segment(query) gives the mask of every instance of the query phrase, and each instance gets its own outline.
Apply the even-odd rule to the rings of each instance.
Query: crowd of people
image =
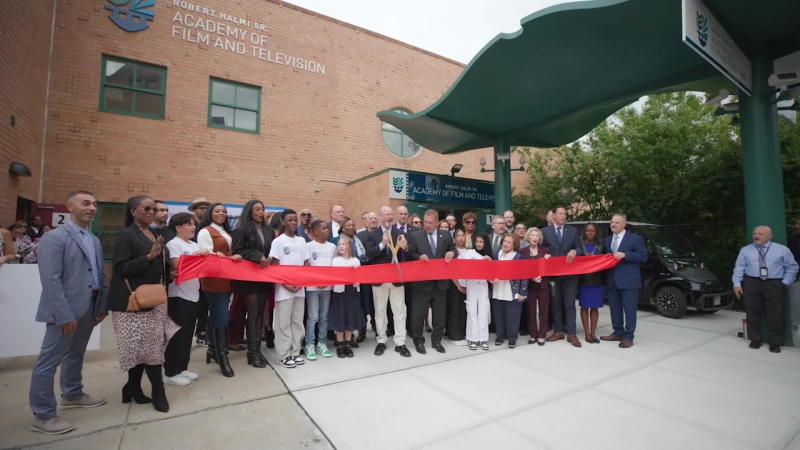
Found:
[[[577,297],[585,343],[615,342],[622,349],[633,347],[641,281],[639,264],[648,258],[644,238],[626,230],[626,216],[618,213],[610,217],[610,234],[600,242],[596,225],[588,224],[582,233],[566,223],[566,208],[559,206],[547,213],[547,224],[535,228],[516,223],[513,210],[493,218],[491,229],[480,231],[475,213],[441,218],[436,210],[428,210],[420,218],[403,207],[384,207],[361,215],[361,229],[339,204],[331,207],[329,221],[314,215],[309,209],[268,212],[261,201],[249,200],[233,227],[224,205],[197,198],[185,212],[170,216],[167,204],[144,195],[132,197],[126,203],[124,228],[115,236],[110,283],[107,288],[100,240],[88,231],[96,210],[96,199],[87,191],[70,192],[66,204],[71,216],[67,224],[42,236],[38,251],[43,290],[36,319],[46,324],[46,335],[32,374],[30,402],[35,418],[32,430],[49,434],[68,433],[74,426],[59,417],[52,386],[57,367],[61,364],[61,409],[102,406],[106,399],[85,394],[80,380],[83,355],[93,327],[111,313],[119,349],[120,369],[129,375],[121,393],[123,401],[150,404],[160,412],[170,409],[164,385],[187,386],[200,377],[189,369],[192,340],[208,346],[205,363],[215,362],[225,377],[236,376],[228,356],[230,351],[246,351],[248,365],[258,369],[269,366],[261,345],[274,350],[280,365],[289,370],[321,358],[352,358],[367,339],[367,325],[375,331],[374,355],[383,356],[392,337],[395,354],[411,358],[410,346],[424,356],[428,339],[432,350],[445,354],[444,339],[476,351],[490,349],[490,332],[495,332],[494,346],[517,347],[520,337],[528,335],[528,344],[541,346],[565,339],[573,347],[583,347],[576,327]],[[392,262],[463,259],[508,261],[560,257],[570,264],[576,256],[611,254],[619,263],[603,273],[510,280],[452,279],[375,285],[295,286],[286,284],[209,278],[174,283],[181,254],[246,261],[268,270],[269,265],[355,267]],[[796,265],[773,263],[773,257],[785,257],[781,248],[768,254],[769,273],[753,272],[746,252],[743,273],[737,260],[737,275],[766,280],[797,277]],[[598,309],[603,308],[607,297],[612,321],[611,334],[597,338]],[[153,287],[161,286],[165,298],[139,308],[138,300],[149,300]],[[140,381],[146,373],[152,387],[150,398],[143,392]],[[776,324],[769,344],[781,345]],[[761,295],[745,282],[745,296]],[[769,320],[779,320],[778,313],[768,309]],[[767,235],[757,235],[753,240],[768,243]],[[755,306],[759,299],[754,297],[747,301]]]

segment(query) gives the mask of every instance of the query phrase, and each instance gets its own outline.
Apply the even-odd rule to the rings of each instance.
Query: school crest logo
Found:
[[[285,255],[289,255],[290,253],[290,247],[288,246],[284,246],[283,249],[283,251]]]
[[[105,9],[111,11],[110,20],[126,32],[138,32],[149,28],[148,22],[153,21],[154,13],[155,0],[108,0],[113,6],[109,5],[105,5]],[[128,4],[128,8],[122,8]]]
[[[402,177],[392,177],[392,186],[394,190],[396,193],[400,193],[403,191],[404,187],[404,178]]]
[[[311,255],[313,260],[317,260],[319,255],[318,252],[314,251]]]
[[[704,15],[697,12],[696,15],[696,20],[698,36],[701,46],[705,47],[707,45],[708,35],[708,19]]]

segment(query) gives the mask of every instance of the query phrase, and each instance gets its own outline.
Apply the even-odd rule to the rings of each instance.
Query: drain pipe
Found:
[[[52,69],[52,62],[54,43],[54,33],[56,20],[57,0],[53,0],[53,9],[51,29],[51,34],[50,51],[48,65],[48,70],[46,92],[46,97],[44,113],[43,132],[42,140],[39,189],[37,203],[41,203],[43,195],[43,186],[44,176],[43,176],[45,165],[46,144],[48,124],[48,113],[50,89],[50,84]]]

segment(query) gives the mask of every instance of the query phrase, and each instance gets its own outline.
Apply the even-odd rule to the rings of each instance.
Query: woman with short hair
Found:
[[[493,286],[492,293],[492,315],[496,328],[496,338],[495,345],[502,345],[507,338],[510,349],[515,349],[519,331],[522,303],[526,301],[528,293],[528,280],[500,280],[496,279],[492,281]],[[505,233],[502,238],[501,247],[494,255],[494,260],[505,261],[522,260],[523,256],[518,253],[519,247],[519,237],[513,233]]]
[[[125,209],[125,228],[119,231],[114,238],[112,275],[108,295],[108,308],[111,313],[119,351],[120,370],[128,372],[128,382],[122,389],[122,403],[129,403],[132,399],[138,403],[152,403],[156,411],[165,412],[169,411],[162,375],[165,345],[179,328],[168,316],[168,307],[166,303],[150,308],[143,308],[136,311],[128,311],[129,297],[139,286],[161,284],[166,289],[170,274],[165,269],[169,253],[164,249],[163,236],[156,237],[150,227],[154,220],[156,208],[153,199],[147,196],[136,196],[128,199]],[[145,396],[141,388],[142,372],[146,372],[152,387],[152,399]]]
[[[549,289],[549,277],[544,277],[540,276],[528,281],[528,302],[527,316],[523,316],[523,320],[527,320],[530,336],[528,344],[538,343],[539,347],[545,345],[550,298]],[[519,253],[526,259],[531,259],[550,258],[550,253],[548,248],[541,245],[543,241],[543,236],[540,230],[536,227],[532,227],[525,232],[525,240],[529,244],[527,247],[520,249]]]

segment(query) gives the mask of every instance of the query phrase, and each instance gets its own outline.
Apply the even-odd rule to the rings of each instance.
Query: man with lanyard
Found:
[[[758,349],[762,344],[761,322],[762,316],[766,316],[770,352],[781,353],[780,346],[784,345],[785,313],[784,301],[787,287],[794,281],[798,273],[798,265],[788,247],[771,241],[773,234],[768,226],[757,226],[753,232],[753,243],[742,248],[739,253],[735,265],[732,278],[735,295],[740,298],[743,296],[746,310],[748,338],[751,342],[749,348]]]

